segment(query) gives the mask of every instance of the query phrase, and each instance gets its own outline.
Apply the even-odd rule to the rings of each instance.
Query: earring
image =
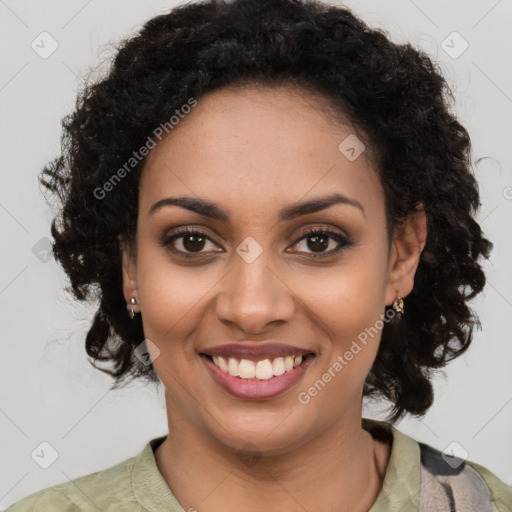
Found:
[[[127,305],[127,307],[129,310],[129,315],[131,319],[133,319],[135,315],[134,309],[132,307],[128,307]],[[130,304],[133,305],[134,305],[137,303],[135,298],[132,296],[130,300]]]
[[[392,306],[395,311],[399,313],[404,314],[404,304],[403,299],[399,296],[397,296]]]

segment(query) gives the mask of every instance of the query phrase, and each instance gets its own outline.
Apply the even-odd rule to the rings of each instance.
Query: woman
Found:
[[[119,50],[108,77],[85,89],[74,113],[64,121],[63,154],[43,170],[41,182],[62,201],[62,210],[53,223],[54,253],[68,275],[77,300],[99,298],[99,306],[85,343],[92,360],[111,362],[115,386],[137,376],[165,386],[169,435],[151,440],[140,454],[110,468],[35,493],[12,506],[9,511],[45,510],[252,511],[504,511],[512,509],[512,489],[482,465],[448,456],[399,432],[392,424],[408,413],[421,418],[433,402],[431,373],[468,349],[476,321],[466,303],[484,289],[485,277],[479,262],[493,249],[473,217],[479,205],[478,187],[470,168],[468,133],[448,110],[446,84],[427,56],[408,45],[396,45],[342,8],[296,0],[239,0],[225,4],[214,1],[191,3],[154,18]],[[394,404],[388,422],[362,418],[362,397],[384,397]]]

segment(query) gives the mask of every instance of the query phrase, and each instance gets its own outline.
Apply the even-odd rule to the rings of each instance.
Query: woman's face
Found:
[[[348,125],[336,126],[327,120],[312,95],[307,101],[292,89],[255,87],[240,91],[225,89],[200,97],[197,105],[149,154],[140,182],[136,261],[125,252],[123,262],[125,300],[135,295],[142,315],[144,331],[156,370],[165,386],[170,427],[180,425],[236,450],[250,444],[271,455],[295,448],[347,419],[358,427],[363,384],[377,353],[386,305],[391,305],[398,292],[403,298],[411,291],[417,262],[425,237],[424,224],[417,223],[393,244],[388,254],[383,189],[367,156]],[[277,343],[294,348],[284,352],[248,353],[245,362],[238,366],[245,353],[231,349],[234,362],[224,359],[234,373],[259,371],[257,380],[228,375],[202,354],[213,353],[213,347],[231,344],[261,347]],[[284,356],[300,350],[312,354],[299,367],[269,379],[269,370],[279,374],[286,363]],[[189,197],[189,204],[209,203],[199,211],[169,203],[153,208],[161,199]],[[337,195],[343,199],[323,207],[298,208],[308,202]],[[330,233],[306,235],[313,227]],[[202,234],[177,233],[180,227]]]

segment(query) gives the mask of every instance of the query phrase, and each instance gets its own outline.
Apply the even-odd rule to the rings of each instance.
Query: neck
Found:
[[[186,422],[184,418],[174,418],[168,403],[169,435],[156,451],[155,456],[159,470],[176,498],[185,510],[194,509],[204,512],[214,512],[224,510],[250,510],[254,512],[321,510],[328,511],[369,511],[381,488],[390,452],[390,445],[377,441],[361,427],[361,409],[341,418],[329,428],[314,438],[308,440],[296,449],[275,455],[260,454],[256,448],[236,451],[221,443],[205,430]]]

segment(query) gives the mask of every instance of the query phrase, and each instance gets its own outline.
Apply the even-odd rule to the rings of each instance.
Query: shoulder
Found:
[[[40,490],[18,501],[9,507],[5,512],[73,512],[95,510],[108,510],[115,502],[116,508],[127,512],[140,511],[142,507],[138,504],[131,487],[131,475],[136,458],[135,456],[109,468]]]
[[[48,511],[53,510],[58,511],[73,512],[81,510],[68,499],[67,499],[65,495],[58,492],[54,487],[49,487],[51,488],[44,489],[30,495],[18,501],[9,507],[5,512],[25,512],[41,510],[41,511],[46,510]]]
[[[420,511],[427,511],[445,510],[441,507],[449,506],[449,510],[489,512],[509,512],[512,508],[512,487],[507,485],[488,469],[474,462],[448,455],[429,445],[419,442],[421,458],[420,475]]]
[[[491,493],[491,500],[496,503],[499,512],[510,512],[512,509],[512,486],[507,485],[487,468],[471,461],[466,461],[467,464],[477,472],[485,482]]]

